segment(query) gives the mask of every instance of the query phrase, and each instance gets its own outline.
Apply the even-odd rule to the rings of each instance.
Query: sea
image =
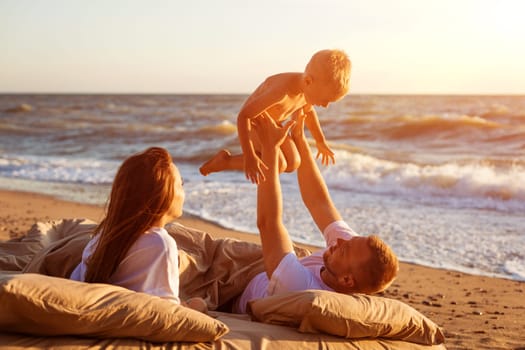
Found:
[[[325,108],[317,109],[321,125],[329,144],[335,152],[336,164],[320,167],[334,201],[346,221],[360,234],[377,234],[389,243],[402,261],[478,275],[525,281],[525,96],[363,95],[349,93],[344,99]],[[228,228],[256,234],[256,187],[239,172],[224,172],[201,176],[198,168],[220,149],[227,148],[234,154],[240,151],[236,127],[236,116],[248,95],[189,95],[128,95],[92,94],[12,95],[2,94],[0,98],[0,188],[41,193],[72,201],[105,205],[115,173],[124,158],[152,146],[162,146],[170,151],[184,179],[186,196],[185,212]],[[281,175],[284,204],[284,221],[293,240],[321,247],[325,243],[301,201],[295,172]]]

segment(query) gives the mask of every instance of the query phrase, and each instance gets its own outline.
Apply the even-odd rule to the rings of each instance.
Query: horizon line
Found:
[[[80,92],[44,91],[26,91],[22,92],[18,91],[12,92],[0,91],[0,95],[195,95],[250,95],[251,92],[243,93],[245,92],[109,92],[105,91],[95,92]],[[355,92],[353,93],[349,93],[345,96],[360,95],[393,96],[525,96],[525,92],[517,93],[481,92]]]

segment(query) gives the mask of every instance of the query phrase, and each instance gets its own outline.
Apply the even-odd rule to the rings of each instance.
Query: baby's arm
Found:
[[[318,151],[316,158],[319,158],[321,155],[321,160],[323,165],[328,165],[330,162],[335,165],[335,155],[334,153],[327,144],[324,134],[321,128],[319,120],[316,112],[313,106],[303,107],[303,111],[306,115],[305,123],[312,136],[315,140]]]

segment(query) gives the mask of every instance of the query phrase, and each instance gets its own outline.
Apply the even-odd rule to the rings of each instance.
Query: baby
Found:
[[[317,157],[321,156],[322,164],[335,163],[334,153],[327,144],[318,119],[314,106],[326,107],[331,103],[342,99],[348,91],[351,63],[348,57],[342,50],[323,50],[314,54],[308,63],[304,72],[291,72],[278,74],[268,77],[246,100],[239,113],[237,120],[238,134],[243,154],[232,155],[228,150],[221,150],[200,167],[201,174],[206,176],[210,173],[227,170],[244,170],[247,179],[256,184],[265,179],[263,170],[267,168],[260,158],[260,143],[256,134],[252,129],[251,121],[255,118],[262,115],[268,115],[280,125],[290,116],[295,119],[302,114],[306,115],[305,124],[315,141],[318,150]],[[297,169],[300,164],[300,157],[292,138],[288,137],[280,147],[279,172],[291,172]]]

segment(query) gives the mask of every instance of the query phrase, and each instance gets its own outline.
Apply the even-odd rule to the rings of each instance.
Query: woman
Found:
[[[177,243],[164,228],[166,223],[181,216],[185,196],[182,179],[168,152],[164,148],[153,147],[131,156],[125,160],[119,169],[114,180],[105,217],[94,231],[94,236],[84,249],[81,262],[72,273],[70,279],[95,283],[106,283],[120,286],[136,291],[158,296],[179,304],[179,276]],[[199,298],[193,298],[184,304],[200,311],[206,311],[205,302]]]

